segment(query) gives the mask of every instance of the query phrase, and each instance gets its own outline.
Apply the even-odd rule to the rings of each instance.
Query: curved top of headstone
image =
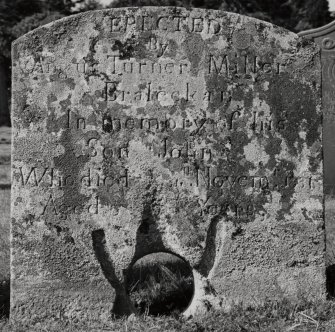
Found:
[[[136,28],[143,31],[164,30],[167,32],[190,32],[216,36],[228,33],[228,31],[223,31],[222,24],[229,24],[234,31],[241,24],[254,23],[262,27],[261,30],[265,29],[271,29],[273,33],[287,37],[296,35],[296,34],[284,28],[265,21],[235,13],[217,10],[203,9],[198,8],[188,9],[180,7],[172,7],[168,6],[164,7],[144,6],[146,7],[128,7],[98,10],[81,13],[62,18],[39,27],[25,34],[14,41],[14,45],[21,42],[27,38],[40,34],[46,33],[47,30],[55,31],[56,39],[61,39],[60,36],[75,33],[81,24],[88,26],[88,21],[92,24],[96,23],[100,21],[104,23],[112,14],[123,15],[127,14],[139,15],[142,13],[151,14],[150,18],[145,15],[144,22],[142,17],[138,16],[133,23],[130,19],[126,22],[127,28],[123,26],[117,31],[117,26],[114,27],[116,32],[128,32]],[[182,15],[191,15],[191,19],[187,22],[183,19]],[[170,16],[168,24],[161,14]],[[197,19],[201,17],[205,19],[203,26]],[[216,19],[221,20],[221,25],[216,23]],[[115,20],[119,20],[119,16],[114,16]],[[65,28],[69,29],[67,32]],[[251,27],[251,34],[253,30]]]

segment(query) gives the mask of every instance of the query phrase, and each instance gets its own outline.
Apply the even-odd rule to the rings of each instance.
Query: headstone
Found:
[[[324,167],[325,220],[326,244],[326,258],[328,285],[330,293],[334,295],[335,287],[335,222],[335,139],[334,135],[335,129],[335,21],[323,27],[301,32],[299,36],[311,39],[320,46],[321,50],[322,78],[322,98],[323,120],[323,135]]]
[[[15,320],[34,322],[45,319],[94,322],[108,322],[114,313],[125,314],[133,311],[124,287],[127,272],[138,259],[153,252],[170,252],[184,259],[193,269],[195,288],[193,300],[185,314],[193,313],[210,306],[226,309],[235,302],[256,305],[270,299],[325,298],[324,234],[319,52],[314,42],[302,43],[297,35],[265,22],[231,13],[194,9],[147,7],[90,12],[66,18],[40,28],[18,39],[13,46],[12,266],[12,288],[11,317]]]

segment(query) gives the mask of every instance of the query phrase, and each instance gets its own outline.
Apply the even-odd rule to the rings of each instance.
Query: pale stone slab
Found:
[[[185,259],[194,270],[195,294],[186,315],[211,306],[226,309],[236,301],[247,305],[285,297],[294,300],[304,297],[312,299],[325,297],[325,283],[322,156],[321,142],[320,65],[318,49],[314,43],[302,43],[297,35],[265,22],[235,14],[215,11],[147,7],[90,12],[60,20],[31,32],[14,42],[13,49],[12,272],[12,318],[33,323],[45,319],[108,322],[114,312],[127,313],[132,311],[124,289],[124,279],[128,269],[140,256],[159,251],[172,252]]]

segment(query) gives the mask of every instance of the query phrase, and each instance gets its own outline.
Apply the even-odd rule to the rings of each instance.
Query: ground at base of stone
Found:
[[[261,332],[278,331],[283,332],[296,331],[307,332],[311,331],[326,332],[335,332],[335,300],[331,300],[314,303],[303,302],[299,304],[291,304],[286,301],[279,303],[267,303],[263,306],[258,308],[243,308],[239,306],[234,307],[230,313],[227,313],[211,310],[206,314],[191,318],[186,319],[179,316],[160,316],[156,317],[143,315],[138,317],[132,315],[127,318],[118,319],[112,322],[109,326],[81,325],[69,325],[59,322],[50,322],[37,325],[33,327],[10,323],[5,318],[0,321],[0,331],[7,332],[36,332],[43,331],[54,332],[58,331],[67,332],[73,332],[78,331],[83,332],[104,331],[137,332],[148,331],[171,332],[175,331],[182,332],[205,332],[209,331],[232,332]]]

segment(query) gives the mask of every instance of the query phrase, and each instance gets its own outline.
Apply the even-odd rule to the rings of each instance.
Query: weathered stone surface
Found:
[[[333,22],[321,28],[301,32],[300,36],[311,39],[320,46],[321,50],[322,80],[322,98],[323,120],[323,137],[324,173],[325,213],[326,251],[326,260],[329,291],[334,295],[335,289],[334,281],[335,279],[335,171],[335,139],[334,135],[335,129],[335,63],[335,22]]]
[[[4,281],[9,282],[10,276],[10,245],[9,241],[10,229],[10,188],[11,184],[10,173],[10,168],[11,155],[10,151],[11,147],[11,132],[10,128],[6,127],[0,127],[0,283]]]
[[[314,300],[325,295],[324,267],[323,194],[321,144],[320,69],[318,50],[314,43],[302,42],[297,35],[262,21],[225,12],[168,8],[131,8],[91,12],[67,18],[42,27],[20,38],[13,46],[13,120],[12,263],[12,318],[32,322],[45,319],[92,320],[104,322],[111,318],[112,312],[125,313],[133,311],[124,290],[124,278],[130,265],[144,255],[159,251],[171,252],[185,259],[194,270],[195,294],[187,314],[210,305],[226,309],[234,302],[256,304],[268,299],[307,297]]]

